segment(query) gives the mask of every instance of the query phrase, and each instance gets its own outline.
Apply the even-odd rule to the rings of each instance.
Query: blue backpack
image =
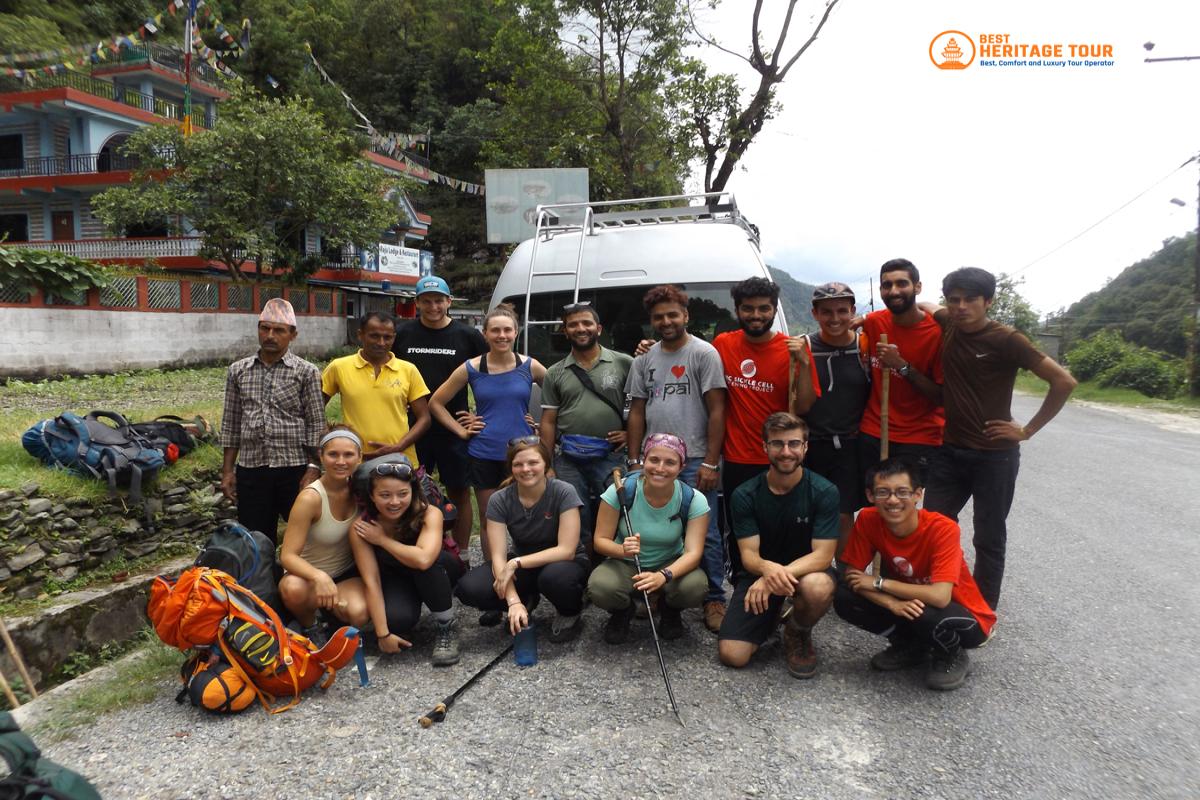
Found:
[[[22,446],[33,456],[49,466],[73,471],[81,475],[107,481],[111,495],[115,497],[118,485],[129,485],[131,500],[142,502],[142,482],[154,477],[165,462],[163,452],[155,448],[145,436],[137,432],[123,416],[114,412],[93,411],[83,418],[66,411],[57,417],[37,422],[22,435]],[[112,424],[105,423],[102,419],[110,420]]]
[[[634,503],[638,484],[638,480],[641,476],[643,470],[637,470],[626,473],[622,479],[622,490],[618,495],[622,505],[626,511],[631,511]],[[688,515],[695,491],[692,486],[680,481],[681,491],[681,501],[679,510],[670,517],[669,521],[680,520],[686,534]],[[632,485],[632,489],[627,488]]]

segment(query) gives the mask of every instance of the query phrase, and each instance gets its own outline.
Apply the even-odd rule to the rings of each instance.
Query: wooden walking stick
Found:
[[[13,709],[17,708],[21,705],[7,680],[4,676],[2,672],[0,672],[0,687],[10,703]]]
[[[888,459],[889,450],[889,413],[890,369],[885,365],[881,365],[881,400],[880,423],[880,460]],[[888,344],[887,334],[880,334],[879,344]]]
[[[2,618],[0,618],[0,635],[18,670],[24,682],[27,690],[32,698],[38,698],[38,693],[27,669],[23,658],[19,650],[12,639],[8,630]]]

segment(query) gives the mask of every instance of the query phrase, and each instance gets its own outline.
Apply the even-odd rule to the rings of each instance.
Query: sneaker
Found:
[[[610,612],[610,616],[604,628],[603,637],[606,643],[615,645],[625,643],[628,639],[632,617],[632,607],[621,611]]]
[[[581,615],[567,616],[556,613],[548,637],[549,642],[562,643],[570,641],[577,637],[583,627],[583,619]]]
[[[319,651],[329,640],[329,635],[327,627],[319,618],[313,624],[303,628],[300,633],[307,638]]]
[[[680,610],[671,607],[664,602],[660,606],[660,613],[657,631],[662,640],[676,640],[685,634]]]
[[[941,691],[949,691],[961,688],[970,672],[969,658],[965,648],[959,647],[952,654],[946,655],[940,653],[935,655],[926,674],[926,685],[931,689]]]
[[[913,640],[893,637],[890,641],[889,647],[873,656],[870,661],[871,667],[879,671],[895,671],[917,666],[926,662],[929,655],[928,648],[922,644]]]
[[[435,621],[435,638],[432,653],[432,666],[449,666],[457,663],[460,659],[460,650],[454,620],[443,623]]]
[[[498,609],[483,612],[478,619],[478,624],[482,627],[494,627],[500,624],[503,619],[503,611]]]
[[[726,613],[726,606],[723,601],[711,600],[705,602],[703,606],[703,615],[706,628],[711,632],[718,633],[720,629]]]
[[[816,674],[817,662],[817,656],[812,641],[812,633],[811,628],[802,628],[789,622],[783,628],[783,645],[787,670],[794,678],[805,679],[811,678]]]

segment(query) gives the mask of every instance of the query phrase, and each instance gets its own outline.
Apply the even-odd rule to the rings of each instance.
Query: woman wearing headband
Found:
[[[582,503],[573,485],[547,476],[551,456],[536,435],[514,438],[507,449],[505,466],[511,477],[491,497],[486,510],[490,562],[472,569],[458,585],[457,593],[461,602],[487,612],[507,611],[510,631],[514,636],[529,624],[529,613],[544,596],[557,612],[548,638],[559,643],[574,638],[580,631],[584,589],[589,561],[580,539],[580,511]]]
[[[610,612],[603,639],[612,645],[627,641],[633,610],[633,594],[646,591],[659,597],[660,621],[656,630],[663,639],[676,639],[683,634],[681,609],[701,607],[707,590],[707,578],[698,568],[703,553],[709,510],[705,497],[677,479],[687,459],[686,445],[679,437],[659,432],[648,437],[642,448],[644,463],[642,472],[623,482],[623,493],[633,531],[626,530],[616,486],[609,486],[601,496],[593,542],[595,552],[608,558],[591,573],[587,590],[593,604]],[[634,555],[640,558],[641,572],[635,566]]]
[[[330,428],[320,441],[321,477],[301,490],[290,512],[279,559],[286,572],[279,585],[282,602],[303,628],[303,633],[319,647],[328,637],[318,618],[318,610],[324,610],[343,622],[360,627],[368,620],[363,584],[358,576],[348,536],[357,511],[356,501],[351,492],[350,480],[361,459],[362,441],[348,426],[338,425]]]
[[[443,551],[443,513],[438,507],[427,502],[417,474],[408,463],[381,463],[370,469],[365,513],[354,523],[351,544],[365,590],[366,603],[380,650],[385,653],[395,653],[412,645],[400,635],[408,635],[418,624],[423,603],[430,611],[436,629],[431,661],[434,666],[448,666],[459,662],[460,654],[452,606],[453,583],[463,574],[457,558]]]

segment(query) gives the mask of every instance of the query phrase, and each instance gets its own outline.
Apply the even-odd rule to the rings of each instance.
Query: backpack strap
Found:
[[[618,494],[622,505],[626,511],[631,511],[634,503],[638,482],[642,475],[642,470],[636,470],[627,473],[622,480],[623,490]],[[678,520],[682,522],[685,534],[688,520],[688,513],[695,494],[695,489],[680,480],[681,492],[681,501],[679,509],[670,517],[668,521]],[[633,484],[633,489],[625,489],[632,478]],[[633,532],[628,530],[627,535]]]
[[[611,409],[616,413],[619,425],[624,427],[624,413],[610,398],[600,393],[595,386],[590,377],[578,364],[569,364],[567,367],[576,377],[586,390],[590,392],[600,399]]]

